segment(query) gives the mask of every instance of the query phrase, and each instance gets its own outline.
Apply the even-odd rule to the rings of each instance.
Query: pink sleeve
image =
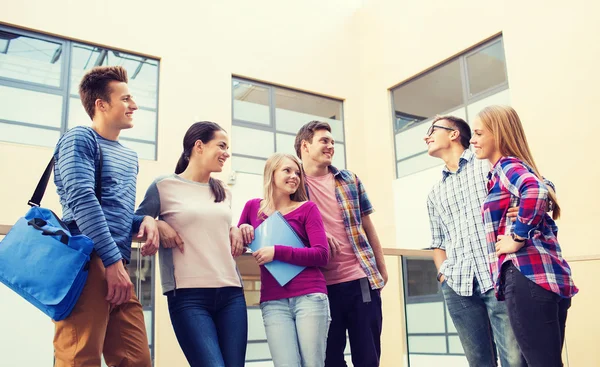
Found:
[[[274,259],[292,264],[301,266],[320,267],[327,265],[329,258],[329,251],[324,227],[321,215],[318,209],[314,203],[310,202],[303,205],[311,205],[309,206],[304,225],[310,243],[310,247],[304,248],[294,248],[287,246],[275,245],[275,252]]]
[[[252,208],[252,204],[254,200],[249,200],[245,205],[239,219],[238,223],[238,227],[242,225],[243,224],[248,224],[252,225],[252,223],[250,219]]]

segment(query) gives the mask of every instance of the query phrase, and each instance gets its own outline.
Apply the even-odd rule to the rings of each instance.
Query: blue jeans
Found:
[[[243,367],[245,362],[248,328],[246,304],[242,288],[238,287],[225,287],[221,288],[202,288],[178,289],[167,293],[169,311],[173,327],[178,341],[191,367],[198,367],[208,366],[215,367]]]
[[[324,366],[325,355],[328,331],[331,319],[327,294],[319,293],[314,293],[296,297],[267,301],[260,304],[269,348],[275,367],[320,367]]]
[[[499,353],[502,367],[516,367],[527,366],[516,339],[508,318],[506,304],[497,300],[493,288],[482,294],[478,283],[474,278],[473,294],[469,296],[461,296],[457,294],[448,286],[446,280],[442,284],[442,290],[447,306],[470,366],[475,367],[497,367],[497,354]]]

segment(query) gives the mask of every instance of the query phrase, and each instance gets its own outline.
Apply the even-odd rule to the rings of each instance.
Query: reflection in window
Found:
[[[6,30],[0,29],[0,76],[7,78],[33,83],[41,84],[56,87],[60,86],[62,62],[63,43],[59,41],[54,42],[10,32]]]
[[[336,152],[333,165],[341,169],[345,168],[345,162],[342,102],[338,100],[283,88],[276,87],[240,79],[232,79],[232,88],[233,118],[232,137],[233,156],[232,161],[233,171],[262,174],[265,159],[275,152],[283,152],[295,155],[294,144],[296,134],[301,127],[310,121],[317,120],[327,122],[331,125],[332,133],[336,142]]]
[[[431,259],[407,259],[405,263],[406,265],[406,271],[407,277],[406,282],[407,292],[407,296],[411,297],[418,296],[429,296],[438,294],[438,283],[436,279],[437,271],[435,265]]]
[[[454,60],[418,78],[403,85],[392,92],[393,96],[394,108],[397,114],[409,121],[403,126],[398,126],[397,131],[412,126],[415,122],[419,122],[443,112],[451,110],[458,106],[463,104],[463,87],[461,78],[460,65],[459,60]]]
[[[245,121],[259,124],[270,125],[269,94],[269,89],[256,85],[233,80],[233,112],[235,120]]]
[[[468,74],[470,97],[503,83],[507,82],[505,59],[502,43],[499,41],[487,46],[466,58]]]
[[[408,353],[410,361],[417,356],[453,354],[451,355],[464,355],[463,349],[456,345],[458,335],[449,316],[440,286],[436,279],[437,270],[432,258],[423,258],[402,256],[402,265],[404,276],[404,288],[405,310],[407,330]]]
[[[426,125],[430,125],[432,120],[436,115],[451,114],[464,118],[467,122],[474,115],[473,109],[486,107],[493,101],[507,98],[494,98],[494,94],[499,94],[508,89],[503,46],[501,37],[477,47],[433,69],[406,82],[391,90],[394,114],[392,122],[395,134],[396,165],[397,169],[396,176],[398,178],[414,174],[442,163],[437,159],[429,158],[426,153],[426,147],[423,140]]]
[[[158,84],[158,60],[119,51],[36,34],[7,27],[0,26],[0,88],[0,123],[15,131],[8,134],[0,135],[0,140],[20,143],[50,146],[56,144],[56,139],[52,138],[39,143],[39,139],[32,136],[20,136],[17,131],[37,131],[36,136],[50,136],[59,135],[74,126],[91,124],[90,118],[85,112],[79,100],[78,87],[85,72],[96,66],[123,66],[128,72],[130,90],[139,108],[134,118],[135,129],[124,132],[121,139],[136,150],[140,158],[156,159],[157,102]],[[63,62],[71,67],[63,74]],[[69,105],[68,112],[64,112],[65,105]],[[34,106],[36,108],[22,108],[23,104],[29,107]],[[11,79],[9,83],[1,80]]]

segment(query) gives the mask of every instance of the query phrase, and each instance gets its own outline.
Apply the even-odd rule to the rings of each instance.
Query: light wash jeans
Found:
[[[263,302],[260,306],[266,331],[267,340],[273,361],[275,367],[320,367],[324,365],[328,331],[331,320],[328,298],[326,294],[320,293],[314,293],[301,296]]]
[[[451,317],[456,328],[467,359],[471,367],[497,367],[497,354],[499,354],[502,367],[526,367],[527,363],[522,355],[514,333],[509,321],[507,308],[505,302],[497,301],[493,288],[482,294],[478,282],[474,280],[473,292],[472,296],[460,296],[449,287],[445,280],[442,284],[442,291]]]

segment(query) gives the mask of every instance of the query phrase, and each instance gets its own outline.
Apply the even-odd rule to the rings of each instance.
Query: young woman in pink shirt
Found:
[[[246,203],[238,224],[244,238],[244,243],[249,244],[254,238],[254,230],[268,217],[276,211],[280,212],[305,245],[305,248],[293,248],[284,244],[262,248],[252,254],[260,265],[261,279],[261,297],[260,304],[269,347],[275,366],[324,366],[327,336],[331,319],[325,279],[319,268],[326,265],[329,259],[329,249],[321,215],[316,205],[308,200],[300,162],[296,157],[288,154],[276,153],[267,160],[264,172],[264,199],[252,199]],[[306,267],[284,287],[280,285],[263,265],[275,260]]]

